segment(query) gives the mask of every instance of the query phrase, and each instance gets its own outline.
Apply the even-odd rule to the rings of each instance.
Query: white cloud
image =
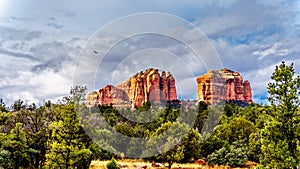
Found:
[[[290,49],[285,48],[281,49],[282,45],[282,43],[275,43],[275,44],[271,46],[264,50],[260,50],[256,51],[253,52],[254,55],[258,55],[259,56],[259,60],[263,59],[265,57],[270,55],[274,55],[285,56],[292,52],[292,50]]]
[[[246,72],[242,72],[242,75],[244,79],[249,79],[250,83],[251,83],[253,99],[254,99],[254,102],[259,103],[267,103],[266,97],[267,99],[268,95],[267,90],[268,83],[272,82],[271,76],[275,69],[276,65],[280,65],[281,63],[281,61],[277,62],[274,63],[274,64],[258,69],[251,70]],[[300,68],[299,70],[300,64],[300,59],[298,58],[297,58],[290,60],[286,60],[286,64],[289,65],[292,63],[294,64],[295,72],[296,70],[296,75],[299,75],[300,73]]]
[[[300,41],[299,32],[295,24],[299,23],[299,9],[295,9],[294,1],[268,0],[253,1],[249,0],[243,1],[229,0],[201,1],[195,0],[184,2],[167,0],[163,2],[159,1],[149,1],[133,2],[128,0],[122,1],[93,1],[88,2],[67,0],[63,2],[53,1],[40,3],[35,1],[23,2],[11,1],[7,7],[5,17],[0,18],[1,27],[0,32],[0,44],[1,60],[0,64],[1,78],[0,86],[1,90],[1,97],[11,102],[19,98],[34,101],[50,98],[54,99],[68,93],[71,86],[74,69],[74,62],[78,57],[81,49],[90,35],[105,24],[122,16],[138,12],[146,12],[153,11],[170,13],[191,21],[201,29],[212,41],[216,48],[225,67],[241,72],[243,76],[251,82],[255,101],[263,101],[266,93],[266,84],[270,79],[270,74],[273,70],[275,65],[284,60],[295,61],[295,70],[299,72]],[[169,49],[173,54],[182,56],[186,64],[195,76],[205,73],[205,66],[195,60],[189,52],[184,52],[180,45],[171,44],[167,41],[155,41],[157,46],[151,45],[151,38],[138,44],[128,41],[132,44],[119,49],[115,56],[106,60],[106,65],[102,67],[107,76],[96,76],[97,80],[101,83],[96,88],[103,87],[111,77],[113,72],[112,67],[119,63],[122,54],[131,55],[139,46],[149,47],[160,47]],[[80,70],[79,78],[75,77],[75,81],[84,83],[91,78],[85,75],[94,75],[96,70],[90,70],[90,68],[97,65],[100,60],[94,55],[93,50],[100,52],[105,46],[109,46],[114,39],[119,37],[109,33],[106,39],[99,44],[85,48],[82,54],[87,54],[83,65],[79,65]],[[174,69],[172,73],[176,76],[184,93],[191,93],[190,80],[181,69]],[[142,62],[133,59],[132,64],[128,63],[128,69],[120,69],[119,74],[123,74],[122,80],[136,73],[135,66]],[[159,65],[161,60],[155,59],[152,64],[166,69],[172,67],[167,64],[163,66]],[[190,44],[199,44],[200,42],[191,41]],[[203,50],[203,56],[210,53]],[[193,37],[193,33],[184,35]],[[152,25],[159,25],[154,21]],[[136,21],[130,24],[139,24]],[[61,7],[56,7],[58,2]]]
[[[25,101],[29,103],[35,102],[36,103],[40,103],[44,100],[55,100],[64,96],[68,96],[69,90],[73,83],[72,79],[72,75],[74,70],[74,65],[65,65],[64,69],[62,69],[58,72],[54,72],[53,70],[47,69],[43,71],[38,73],[26,72],[20,71],[22,72],[17,72],[14,78],[12,77],[3,79],[0,84],[0,88],[6,89],[2,91],[2,96],[4,96],[5,102],[10,104],[16,100],[20,99]]]

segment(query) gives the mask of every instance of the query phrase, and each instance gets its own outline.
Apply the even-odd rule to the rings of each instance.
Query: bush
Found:
[[[109,163],[107,163],[107,169],[120,169],[120,168],[115,159],[113,157]]]
[[[239,144],[241,143],[234,142],[233,145],[229,145],[228,143],[222,148],[216,151],[210,155],[208,157],[208,164],[211,165],[217,165],[215,164],[222,165],[228,165],[234,167],[241,167],[245,165],[245,164],[248,160],[247,153],[248,151],[246,146]]]

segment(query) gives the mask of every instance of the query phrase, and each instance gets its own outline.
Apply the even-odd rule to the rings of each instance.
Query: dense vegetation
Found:
[[[76,86],[71,89],[70,95],[57,103],[47,102],[40,106],[24,104],[23,100],[18,100],[8,108],[0,99],[0,165],[5,168],[88,168],[92,160],[105,160],[130,156],[142,156],[151,152],[141,151],[135,145],[141,145],[128,139],[118,139],[111,137],[113,131],[135,138],[149,138],[148,142],[142,144],[157,145],[157,138],[162,137],[167,141],[156,156],[144,158],[147,160],[167,163],[170,168],[174,162],[186,163],[201,158],[205,158],[211,166],[215,164],[235,166],[244,166],[248,160],[259,163],[259,168],[296,168],[300,160],[300,149],[299,145],[300,137],[300,119],[299,100],[300,78],[295,76],[293,65],[287,66],[284,62],[276,68],[272,76],[273,81],[268,86],[270,105],[253,104],[240,106],[234,103],[227,103],[223,106],[209,106],[202,102],[198,103],[198,107],[188,106],[183,109],[169,106],[163,109],[152,107],[150,103],[146,103],[135,112],[128,109],[116,110],[110,105],[92,107],[89,114],[85,114],[84,97],[87,88]],[[100,142],[92,141],[93,135],[87,135],[82,125],[94,125],[100,123],[101,119],[94,118],[101,115],[113,130],[108,130],[104,128],[95,128],[95,134],[107,139]],[[151,122],[138,123],[131,119],[142,119],[154,114],[158,114],[158,118]],[[187,133],[182,140],[176,140],[176,134],[175,130],[167,130],[173,128]],[[118,168],[113,159],[107,168]],[[185,119],[180,119],[179,113],[185,113]],[[196,122],[192,125],[186,123],[191,120]],[[129,150],[123,145],[131,145]],[[176,142],[175,147],[169,144]],[[83,119],[83,115],[91,116]],[[131,117],[133,113],[138,116]],[[123,155],[116,155],[110,152]],[[192,119],[193,115],[197,119]],[[139,114],[136,112],[145,112]]]

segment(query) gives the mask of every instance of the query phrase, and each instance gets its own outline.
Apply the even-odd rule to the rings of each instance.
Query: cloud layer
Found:
[[[250,0],[240,1],[233,0],[227,1],[220,0],[204,1],[193,0],[188,2],[160,1],[151,1],[133,2],[128,0],[122,1],[92,1],[88,2],[68,0],[63,2],[59,1],[38,2],[34,0],[25,1],[13,0],[5,3],[5,11],[1,12],[0,19],[0,68],[1,72],[0,97],[10,105],[14,100],[20,99],[30,102],[41,102],[47,99],[55,100],[67,95],[72,84],[79,56],[86,50],[86,44],[92,40],[92,35],[114,19],[138,12],[163,12],[178,16],[192,23],[206,35],[214,46],[219,56],[223,66],[240,72],[244,78],[250,80],[252,85],[254,101],[260,103],[266,103],[267,92],[266,87],[275,66],[284,60],[289,63],[293,62],[297,73],[300,73],[300,50],[299,46],[300,40],[300,1],[270,0],[260,0],[254,1]],[[146,55],[157,54],[152,52],[134,51],[135,48],[141,49],[154,48],[166,49],[172,54],[184,60],[195,77],[206,72],[205,65],[194,61],[190,50],[185,50],[185,45],[169,40],[152,36],[142,36],[139,38],[149,38],[141,41],[133,38],[129,38],[119,45],[117,50],[104,60],[106,64],[100,68],[102,73],[97,75],[96,88],[100,88],[108,82],[117,83],[129,77],[143,67],[134,67],[143,63],[147,68],[146,59],[140,60],[134,59],[139,54]],[[191,85],[191,77],[178,69],[173,69],[176,78],[183,93],[189,93],[194,89]],[[130,67],[122,66],[115,70],[110,69],[114,64],[118,65],[124,56],[130,56],[127,60],[125,65],[133,65]],[[117,36],[108,33],[102,45],[109,45]],[[151,63],[165,69],[173,66],[166,64],[158,64],[163,62],[158,58]],[[87,69],[90,62],[99,63],[98,58],[88,57],[86,63]],[[160,25],[154,20],[148,21],[154,25]],[[86,69],[84,73],[90,74],[92,70]],[[185,35],[193,37],[193,29],[190,33]],[[97,46],[96,51],[101,52],[101,46]],[[190,41],[190,45],[202,43]],[[207,56],[211,55],[203,50],[203,55]],[[181,29],[175,26],[172,32]],[[138,21],[130,24],[138,25]],[[110,81],[114,74],[115,80]],[[171,57],[166,54],[166,59]],[[94,51],[91,47],[90,52]]]

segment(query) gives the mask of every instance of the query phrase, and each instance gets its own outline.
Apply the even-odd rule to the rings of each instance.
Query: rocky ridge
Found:
[[[196,78],[198,85],[197,93],[199,101],[203,101],[209,104],[215,104],[226,101],[239,101],[247,103],[252,103],[252,95],[250,82],[246,80],[244,82],[242,76],[237,72],[230,70],[226,68],[224,68],[220,70],[213,70],[209,71],[206,75],[200,76]]]
[[[98,91],[95,91],[88,94],[86,104],[89,106],[97,104],[105,105],[112,104],[116,107],[129,107],[133,108],[142,106],[144,102],[150,101],[155,104],[162,105],[167,102],[179,104],[178,103],[176,88],[175,83],[175,79],[170,72],[161,71],[161,74],[158,69],[151,68],[144,71],[142,71],[134,75],[124,82],[116,86],[108,85]],[[224,68],[220,70],[214,70],[208,71],[208,73],[202,76],[197,77],[196,79],[198,86],[197,90],[198,100],[210,104],[217,104],[226,101],[240,101],[248,104],[253,102],[250,82],[246,80],[244,82],[242,76],[237,72]]]
[[[143,105],[147,101],[151,101],[157,104],[161,104],[168,101],[172,101],[177,100],[177,96],[175,83],[175,79],[171,73],[163,71],[160,74],[158,69],[149,68],[144,72],[142,71],[129,78],[127,81],[116,86],[108,85],[96,92],[96,91],[89,93],[87,97],[87,105],[102,104],[100,105],[112,104],[116,107],[125,107],[123,106],[139,107]]]

